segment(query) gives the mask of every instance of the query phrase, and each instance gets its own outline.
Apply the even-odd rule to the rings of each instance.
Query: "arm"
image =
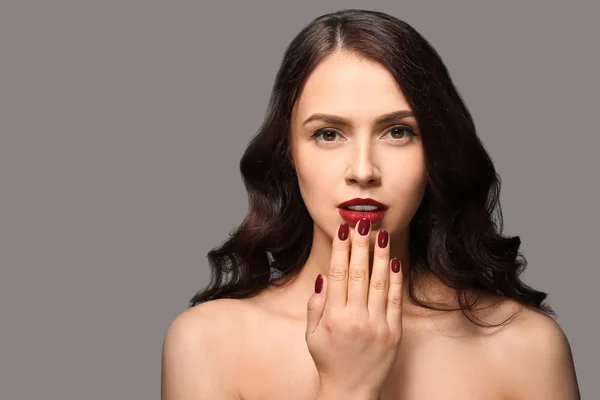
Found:
[[[225,347],[230,345],[231,341],[224,339],[234,331],[230,319],[222,315],[214,317],[214,305],[206,303],[194,307],[183,312],[175,318],[168,329],[163,342],[161,382],[161,400],[239,400],[240,396],[235,391],[232,367],[236,364],[231,362],[235,356],[233,349]]]
[[[506,373],[507,386],[511,400],[531,400],[535,399],[556,400],[580,400],[580,396],[572,354],[566,335],[557,323],[549,317],[536,313],[529,313],[528,317],[524,318],[519,325],[510,336],[510,342],[506,344],[507,352],[503,369]]]

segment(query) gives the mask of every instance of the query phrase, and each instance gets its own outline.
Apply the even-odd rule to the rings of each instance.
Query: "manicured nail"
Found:
[[[366,219],[367,218],[363,218],[359,221],[358,226],[358,233],[363,236],[367,235],[368,231],[369,233],[370,224],[370,220]]]
[[[316,293],[320,293],[322,291],[323,285],[323,278],[321,274],[319,274],[315,282],[315,291]]]
[[[391,262],[391,268],[394,273],[398,273],[400,270],[400,263],[399,259],[395,258],[393,258]]]
[[[349,225],[346,223],[342,223],[339,228],[338,231],[338,238],[343,241],[347,239],[349,234]]]
[[[378,246],[381,248],[385,248],[387,245],[389,236],[387,231],[385,230],[380,230],[378,234]]]

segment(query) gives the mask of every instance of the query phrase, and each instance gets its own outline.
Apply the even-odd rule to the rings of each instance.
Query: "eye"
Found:
[[[413,136],[417,136],[414,130],[408,126],[404,125],[394,125],[387,130],[386,134],[391,134],[392,136],[391,142],[405,142]],[[338,132],[329,128],[324,128],[316,131],[311,137],[315,139],[322,135],[322,140],[317,140],[320,145],[328,146],[336,144],[338,141],[335,140],[336,136],[339,136]]]
[[[407,126],[403,125],[397,125],[392,127],[386,132],[391,134],[393,138],[392,142],[393,141],[403,141],[408,140],[413,136],[417,136],[413,129]]]
[[[315,138],[316,138],[322,135],[323,139],[334,139],[332,140],[316,140],[321,143],[320,144],[328,146],[336,143],[335,138],[338,134],[336,131],[329,129],[325,128],[317,131],[310,137]]]

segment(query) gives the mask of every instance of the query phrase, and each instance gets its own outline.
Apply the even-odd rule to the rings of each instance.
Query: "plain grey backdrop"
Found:
[[[473,116],[480,135],[502,179],[501,203],[507,235],[520,235],[528,267],[522,278],[527,284],[546,292],[572,347],[582,398],[598,399],[598,261],[598,132],[599,100],[598,7],[593,2],[505,1],[238,1],[0,1],[0,305],[1,309],[0,390],[1,399],[159,399],[161,346],[167,327],[197,290],[209,283],[206,253],[226,239],[247,213],[247,198],[238,167],[242,153],[262,122],[277,69],[287,44],[312,19],[324,13],[345,8],[363,8],[387,12],[411,24],[437,49]]]

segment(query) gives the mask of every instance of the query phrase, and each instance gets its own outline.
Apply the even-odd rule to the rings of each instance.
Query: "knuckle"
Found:
[[[402,304],[402,300],[400,296],[390,296],[388,299],[388,303],[393,306],[398,307],[400,307]]]
[[[402,288],[402,280],[397,278],[390,280],[390,283],[392,290],[400,292]]]
[[[389,255],[387,252],[381,251],[379,252],[375,252],[375,259],[381,261],[383,261],[387,263],[389,262]]]
[[[360,249],[368,249],[370,245],[369,240],[369,236],[364,237],[366,238],[361,238],[356,240],[353,242],[353,246]]]
[[[350,245],[349,246],[348,240],[344,241],[334,241],[332,245],[332,250],[337,251],[346,251],[348,250]]]
[[[359,282],[364,282],[367,278],[367,271],[366,271],[362,269],[354,268],[350,268],[349,274],[349,278],[354,281]]]
[[[331,332],[343,329],[346,325],[346,319],[342,312],[338,313],[331,313],[327,315],[324,319],[323,323],[327,330],[327,331]]]
[[[333,333],[336,329],[336,325],[330,320],[326,320],[319,323],[319,326],[322,326],[323,330],[329,334]]]
[[[346,330],[349,334],[353,336],[362,333],[365,329],[364,330],[364,325],[358,321],[352,321],[347,325]]]
[[[378,279],[372,279],[371,282],[371,288],[378,291],[385,291],[387,288],[387,282],[386,280]]]
[[[364,321],[369,318],[359,313],[351,313],[341,311],[343,312],[330,313],[323,316],[322,323],[326,331],[333,334],[339,334],[352,338],[359,336],[363,336],[366,332],[369,332],[369,325]]]
[[[328,274],[328,279],[335,280],[337,281],[346,279],[347,274],[346,269],[341,267],[335,266],[334,266],[329,269]]]
[[[354,314],[349,316],[345,321],[343,330],[348,333],[354,336],[359,335],[363,335],[370,332],[370,328],[368,316],[366,317],[361,314]]]

